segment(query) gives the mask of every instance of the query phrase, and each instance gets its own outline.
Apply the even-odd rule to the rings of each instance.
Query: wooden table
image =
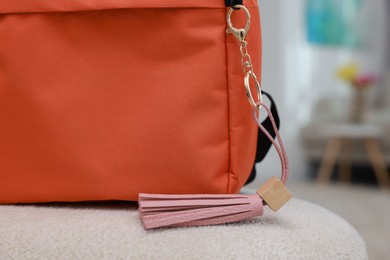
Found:
[[[328,184],[332,174],[333,169],[339,156],[340,156],[340,180],[349,183],[351,180],[352,173],[351,168],[351,156],[353,149],[353,142],[358,140],[362,142],[366,151],[375,173],[376,177],[381,188],[389,188],[390,181],[386,163],[380,145],[380,141],[383,136],[383,129],[379,126],[367,124],[344,124],[327,127],[326,132],[328,139],[325,151],[317,178],[317,183],[321,185]]]

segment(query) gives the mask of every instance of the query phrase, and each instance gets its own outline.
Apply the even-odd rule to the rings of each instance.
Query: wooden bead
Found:
[[[294,196],[292,194],[281,181],[275,177],[273,177],[269,180],[257,190],[257,194],[263,199],[272,210],[276,212],[278,210],[287,202]]]

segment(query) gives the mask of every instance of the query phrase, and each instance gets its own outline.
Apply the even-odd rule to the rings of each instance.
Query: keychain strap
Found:
[[[264,133],[259,129],[257,139],[257,148],[255,160],[250,176],[245,184],[248,184],[254,181],[256,177],[256,163],[263,161],[272,146],[272,143]],[[277,129],[280,129],[280,121],[278,111],[275,103],[273,99],[269,94],[262,90],[262,94],[267,97],[270,103],[269,109],[274,118],[275,124],[276,122]],[[272,123],[268,116],[261,124],[269,133],[275,140],[276,134],[273,128]]]
[[[281,180],[283,184],[287,184],[286,183],[288,179],[289,169],[289,164],[287,154],[282,139],[278,130],[277,127],[276,123],[271,111],[264,103],[258,101],[257,105],[258,109],[253,109],[253,114],[254,118],[257,123],[257,124],[260,129],[274,146],[279,156],[281,163]],[[260,111],[261,109],[265,110],[266,114],[267,113],[272,125],[274,131],[276,135],[276,137],[277,143],[271,135],[268,130],[265,129],[265,128],[260,121]]]
[[[258,131],[258,146],[255,163],[256,162],[261,162],[265,157],[272,145],[272,143],[262,131]],[[277,127],[277,129],[280,129],[280,120],[277,108],[275,102],[271,96],[271,95],[266,92],[262,90],[262,94],[268,98],[270,104],[269,108],[274,119],[274,121]],[[276,135],[270,118],[268,117],[262,121],[261,125],[269,132],[271,136],[275,139]]]

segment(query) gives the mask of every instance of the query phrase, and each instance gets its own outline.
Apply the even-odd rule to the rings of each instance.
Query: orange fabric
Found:
[[[225,8],[225,4],[224,0],[27,0],[1,0],[0,9],[0,13],[43,12],[83,11],[111,9],[137,8]],[[245,6],[249,7],[252,6],[257,6],[257,0],[245,0]]]
[[[100,200],[137,200],[138,192],[155,193],[234,193],[240,189],[249,175],[255,156],[257,130],[251,115],[251,109],[245,95],[237,40],[231,35],[226,35],[226,9],[222,0],[183,1],[176,0],[164,1],[141,0],[145,6],[140,6],[141,1],[131,0],[114,1],[78,0],[72,1],[34,0],[35,7],[22,1],[3,0],[0,6],[0,203]],[[258,8],[254,6],[250,8],[252,15],[252,26],[248,40],[255,67],[260,71],[260,32]],[[180,3],[185,3],[185,8],[173,8]],[[158,4],[163,8],[146,8]],[[243,19],[240,13],[235,19]],[[246,1],[252,5],[256,1]],[[64,12],[74,10],[84,12]],[[205,4],[201,9],[199,3]]]

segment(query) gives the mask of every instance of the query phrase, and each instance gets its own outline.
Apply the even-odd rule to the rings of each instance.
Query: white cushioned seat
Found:
[[[0,259],[162,259],[355,259],[368,259],[364,242],[352,226],[340,217],[325,209],[310,203],[297,199],[293,199],[276,214],[266,208],[264,216],[238,223],[216,226],[164,229],[149,231],[144,230],[139,219],[136,205],[128,203],[88,203],[25,205],[0,205]]]

